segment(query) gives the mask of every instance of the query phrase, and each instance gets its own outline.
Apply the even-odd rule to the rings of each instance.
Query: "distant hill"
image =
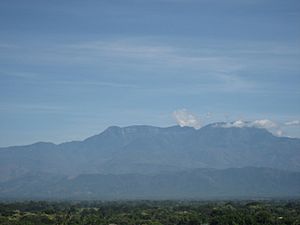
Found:
[[[86,174],[73,177],[67,177],[55,176],[48,174],[29,174],[21,178],[0,183],[0,199],[46,199],[57,200],[61,199],[92,200],[147,199],[216,199],[221,198],[225,199],[258,198],[300,198],[300,172],[294,172],[282,171],[274,169],[246,167],[248,168],[240,168],[219,170],[213,169],[199,169],[181,172],[170,172],[153,175],[132,174],[114,175]]]

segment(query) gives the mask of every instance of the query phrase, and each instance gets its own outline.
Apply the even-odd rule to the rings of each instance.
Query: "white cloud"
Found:
[[[274,122],[270,120],[266,119],[261,119],[263,120],[256,120],[251,122],[251,125],[255,127],[261,128],[265,128],[268,129],[277,127],[278,125]]]
[[[173,112],[173,116],[175,119],[178,125],[180,125],[182,127],[187,126],[189,127],[200,128],[201,126],[200,120],[192,113],[185,109],[180,109]]]
[[[233,122],[232,126],[233,124],[233,127],[243,127],[247,125],[247,123],[241,120],[236,120],[238,121]]]
[[[275,135],[280,137],[283,136],[284,132],[280,129],[278,129],[275,133]]]
[[[294,120],[292,121],[288,121],[284,123],[284,125],[289,126],[299,126],[300,125],[300,121],[298,120]]]
[[[226,123],[220,126],[227,128],[232,127],[236,127],[240,128],[245,127],[247,126],[247,122],[246,121],[239,120],[232,122],[230,122]]]
[[[220,126],[226,128],[235,127],[239,128],[248,127],[254,127],[259,128],[266,129],[272,133],[277,136],[282,136],[283,134],[283,132],[280,127],[277,123],[268,119],[263,119],[259,120],[249,121],[238,120],[233,122],[229,122],[222,124],[217,125],[215,126]]]
[[[233,122],[229,122],[221,125],[223,127],[240,127],[238,128],[247,127],[253,127],[269,129],[278,127],[277,123],[276,123],[273,121],[267,119],[263,119],[261,120],[248,121],[238,120]]]

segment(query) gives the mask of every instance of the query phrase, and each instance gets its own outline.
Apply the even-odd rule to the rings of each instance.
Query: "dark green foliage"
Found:
[[[0,203],[0,225],[48,225],[52,224],[63,225],[106,225],[110,224],[125,225],[202,225],[253,225],[257,224],[296,225],[300,225],[300,201],[295,201],[291,202],[281,201],[265,202],[267,201],[249,202],[244,201],[234,202],[200,202],[156,201],[132,201],[128,202],[32,202],[10,203]]]

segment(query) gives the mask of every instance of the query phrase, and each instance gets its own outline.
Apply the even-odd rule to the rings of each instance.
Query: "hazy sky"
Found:
[[[300,0],[137,0],[54,0],[50,1],[40,0],[0,0],[0,146],[31,143],[39,140],[59,142],[75,139],[81,139],[100,132],[110,125],[123,126],[137,124],[145,124],[163,126],[175,125],[175,121],[172,115],[175,110],[190,111],[200,119],[202,125],[214,121],[222,121],[267,119],[277,122],[286,135],[300,137]]]

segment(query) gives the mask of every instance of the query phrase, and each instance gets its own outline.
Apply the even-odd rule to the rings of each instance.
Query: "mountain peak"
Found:
[[[122,128],[118,126],[109,126],[108,128],[103,131],[103,133],[106,132],[116,132],[121,130]]]
[[[144,133],[153,133],[151,134],[157,133],[157,134],[161,132],[180,132],[193,131],[196,129],[192,127],[182,127],[178,125],[167,127],[159,127],[148,125],[133,125],[131,126],[122,127],[114,126],[109,127],[102,133],[117,133],[125,135],[125,134]]]

